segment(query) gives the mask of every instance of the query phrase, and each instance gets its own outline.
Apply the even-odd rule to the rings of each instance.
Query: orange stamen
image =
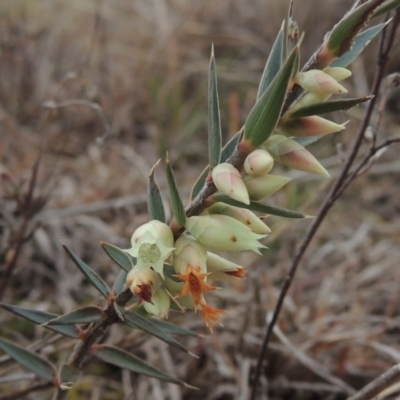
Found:
[[[219,324],[222,325],[219,320],[219,315],[225,313],[226,311],[224,310],[215,308],[210,306],[206,304],[201,304],[201,310],[202,316],[207,327],[212,331],[211,322],[214,322]]]

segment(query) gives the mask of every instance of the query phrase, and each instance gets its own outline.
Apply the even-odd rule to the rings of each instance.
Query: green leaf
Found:
[[[320,135],[318,136],[307,137],[301,138],[292,138],[292,139],[304,147],[306,147],[312,144],[325,137],[327,136],[325,135]]]
[[[344,99],[342,100],[330,101],[322,103],[315,104],[301,108],[296,111],[290,115],[290,119],[295,118],[319,115],[327,113],[334,112],[341,110],[346,110],[356,105],[369,100],[373,98],[373,96],[364,96],[366,97]]]
[[[211,56],[209,70],[208,93],[208,116],[209,120],[208,139],[209,163],[212,168],[219,164],[221,153],[221,146],[222,138],[220,116],[219,101],[218,96],[217,83],[216,64],[214,54],[214,46],[212,46]]]
[[[246,121],[244,131],[244,139],[248,142],[255,148],[259,147],[262,143],[266,141],[273,132],[279,120],[291,75],[299,54],[298,44],[292,51],[288,58],[272,82],[264,93],[256,103],[249,115]]]
[[[368,29],[362,32],[356,36],[353,44],[350,50],[334,61],[329,66],[336,67],[341,67],[345,68],[349,65],[361,54],[364,49],[382,30],[386,26],[389,21],[388,22],[379,24]]]
[[[160,327],[152,322],[154,321],[139,314],[129,311],[125,313],[125,320],[124,324],[133,328],[140,329],[161,340],[173,347],[184,352],[188,352],[186,348],[173,338],[167,333],[163,331]]]
[[[79,308],[68,313],[60,316],[47,322],[46,325],[67,325],[84,324],[93,322],[97,322],[105,319],[105,315],[101,308],[97,306],[84,306],[86,307]]]
[[[230,205],[254,211],[273,215],[288,218],[305,218],[310,217],[302,213],[295,211],[285,209],[266,205],[254,201],[250,201],[250,204],[248,205],[235,200],[225,195],[217,194],[212,197],[216,200],[224,203]]]
[[[221,163],[225,162],[229,159],[236,149],[242,135],[243,129],[242,129],[234,135],[226,144],[223,148],[221,154]],[[209,165],[203,171],[197,180],[192,190],[191,197],[192,201],[196,197],[201,190],[205,183],[205,179],[207,178],[209,171]]]
[[[189,336],[199,336],[196,332],[162,320],[154,319],[156,318],[151,318],[151,322],[159,328],[165,332],[169,334],[173,334]]]
[[[287,39],[287,44],[286,49],[288,55],[290,52],[297,44],[299,40],[299,30],[297,22],[293,19],[293,0],[291,0],[290,3],[288,17]]]
[[[275,77],[279,71],[281,67],[282,63],[283,52],[285,37],[285,33],[284,22],[283,22],[273,45],[267,60],[262,76],[259,86],[257,96],[257,101],[262,96]]]
[[[89,280],[94,287],[107,299],[110,294],[110,289],[105,282],[101,279],[99,275],[95,272],[82,260],[71,250],[67,246],[63,245],[64,248],[74,263]]]
[[[131,371],[158,379],[177,384],[184,384],[184,382],[165,373],[151,366],[137,357],[127,352],[113,346],[97,345],[98,346],[93,346],[91,352],[101,360],[121,368],[127,369]]]
[[[123,288],[126,282],[127,274],[128,273],[124,270],[121,270],[115,282],[113,287],[113,291],[115,294],[119,294]]]
[[[339,57],[351,49],[355,36],[364,26],[368,21],[378,6],[382,4],[384,0],[370,0],[353,9],[343,17],[341,21],[333,27],[326,40],[326,44],[324,44],[324,48],[326,48],[332,56]]]
[[[63,390],[67,390],[72,388],[73,386],[81,376],[81,371],[78,369],[66,364],[62,364],[59,371],[59,375],[58,380],[60,389]]]
[[[173,173],[167,154],[166,165],[167,180],[169,188],[171,200],[171,205],[174,216],[179,225],[184,226],[186,220],[186,216],[184,206],[178,191]]]
[[[164,223],[166,222],[165,212],[159,188],[155,181],[154,174],[156,168],[160,161],[159,159],[151,170],[149,177],[148,188],[148,211],[150,220],[157,220]]]
[[[101,241],[100,243],[103,249],[110,258],[125,271],[128,272],[133,268],[132,258],[121,249],[116,246],[113,245],[106,242]]]
[[[53,381],[56,374],[56,369],[54,365],[42,357],[15,344],[7,340],[0,338],[0,348],[7,354],[16,361],[42,378],[47,381]]]
[[[400,6],[400,0],[389,0],[391,1],[387,1],[377,8],[374,13],[372,17],[373,18],[378,17],[391,11]]]
[[[13,305],[1,303],[0,307],[14,314],[34,323],[38,325],[42,325],[55,318],[59,315],[55,314],[42,311],[33,310]],[[44,326],[44,327],[68,337],[75,338],[79,338],[78,329],[74,326]]]

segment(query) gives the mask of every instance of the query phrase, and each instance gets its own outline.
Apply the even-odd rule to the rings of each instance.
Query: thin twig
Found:
[[[337,199],[335,197],[345,183],[348,173],[352,166],[360,149],[366,130],[369,125],[372,114],[376,103],[376,99],[384,74],[385,69],[393,43],[396,31],[399,23],[400,14],[397,10],[387,42],[383,33],[378,56],[378,69],[375,78],[372,92],[375,96],[370,102],[364,119],[361,125],[355,141],[341,173],[334,186],[324,201],[317,214],[316,218],[310,227],[305,237],[295,255],[277,301],[271,322],[268,324],[259,356],[254,377],[251,400],[256,400],[257,387],[261,374],[263,363],[267,354],[268,347],[274,327],[276,324],[282,308],[284,301],[304,254],[316,233],[319,227],[322,223],[333,205]]]
[[[13,393],[1,396],[0,395],[0,400],[18,400],[22,399],[25,395],[38,391],[48,389],[54,387],[54,383],[52,382],[47,382],[45,383],[41,383],[33,385],[25,389],[20,390]]]

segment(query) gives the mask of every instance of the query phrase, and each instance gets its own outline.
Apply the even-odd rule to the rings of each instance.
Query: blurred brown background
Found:
[[[272,42],[287,12],[288,2],[277,0],[199,0],[195,1],[175,0],[1,0],[0,7],[0,270],[3,274],[12,259],[15,265],[1,301],[61,313],[95,301],[99,298],[63,252],[61,242],[69,246],[111,284],[118,273],[118,266],[112,265],[97,243],[98,238],[126,248],[134,228],[146,220],[146,184],[150,168],[168,149],[185,199],[193,183],[207,162],[207,74],[211,43],[215,46],[224,141],[240,128],[255,101],[258,83]],[[400,360],[399,332],[399,240],[400,222],[398,146],[392,148],[346,192],[322,227],[305,258],[286,303],[262,388],[265,399],[341,399]],[[272,233],[267,242],[270,249],[262,259],[251,254],[235,257],[250,270],[246,282],[227,286],[210,297],[211,302],[229,310],[214,335],[198,339],[181,339],[200,359],[173,352],[155,339],[148,340],[142,333],[115,329],[108,341],[140,354],[150,362],[200,388],[195,392],[113,370],[108,366],[93,363],[87,367],[87,373],[70,395],[70,399],[246,399],[250,378],[260,346],[267,313],[272,311],[296,244],[301,240],[309,222],[271,218]],[[353,2],[304,0],[294,2],[294,17],[305,32],[303,62],[313,53],[327,32]],[[271,200],[273,204],[314,214],[332,180],[277,169],[295,179]],[[45,330],[19,321],[10,314],[0,310],[0,328],[9,337],[64,360],[66,352],[57,345],[43,348],[49,337]],[[341,167],[341,153],[348,148],[359,122],[352,119],[347,130],[323,140],[310,148],[335,178]],[[352,97],[367,94],[375,71],[376,40],[352,67],[354,76],[345,83]],[[171,320],[207,334],[199,315],[171,315]],[[387,73],[398,71],[400,60],[397,44]],[[392,97],[391,119],[399,110],[397,96]],[[161,167],[156,176],[162,189],[166,188]],[[33,166],[40,156],[36,181],[32,184]],[[9,363],[3,368],[0,361],[0,376],[8,372]],[[333,117],[342,122],[350,119],[346,114]],[[9,391],[10,386],[0,384],[0,393]],[[23,240],[20,247],[15,246],[22,233]]]

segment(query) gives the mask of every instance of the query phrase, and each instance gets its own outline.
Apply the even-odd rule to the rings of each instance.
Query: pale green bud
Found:
[[[223,203],[219,202],[207,209],[207,212],[211,214],[220,214],[227,215],[241,222],[250,228],[254,233],[261,234],[267,234],[271,232],[270,228],[258,217],[254,213],[249,210],[238,207],[231,206]]]
[[[323,69],[323,72],[327,73],[329,75],[337,81],[341,81],[345,79],[346,79],[352,75],[352,72],[349,70],[345,68],[339,67],[328,67]]]
[[[274,159],[287,167],[308,172],[329,176],[328,172],[325,169],[312,154],[297,142],[282,135],[272,135],[265,144],[265,145]]]
[[[174,240],[172,232],[168,225],[156,220],[152,220],[136,229],[131,239],[132,248],[126,250],[127,253],[137,258],[137,269],[142,270],[148,268],[152,268],[162,276],[163,276],[163,266],[164,262],[171,254],[173,250]]]
[[[207,272],[206,268],[207,252],[204,246],[193,237],[188,235],[182,235],[175,243],[175,249],[173,255],[173,266],[175,271],[179,274],[184,274],[187,270],[189,266],[200,269],[199,270],[204,273]]]
[[[209,278],[213,280],[233,281],[239,278],[243,278],[246,272],[246,271],[243,267],[228,260],[214,253],[208,252],[207,265],[207,269],[209,272]]]
[[[244,164],[244,169],[247,174],[252,175],[264,175],[270,172],[273,167],[274,161],[269,153],[262,149],[257,149],[249,154],[246,158]]]
[[[160,287],[153,294],[151,299],[151,303],[146,301],[143,304],[146,311],[150,314],[157,316],[161,318],[168,318],[168,314],[170,307],[170,298],[166,290]]]
[[[278,126],[277,129],[278,131],[287,135],[298,137],[305,137],[321,135],[328,134],[340,131],[345,129],[345,125],[341,125],[325,119],[318,116],[309,116],[307,117],[302,117],[289,120]]]
[[[231,164],[227,163],[223,163],[218,165],[213,169],[212,174],[212,178],[215,185],[219,191],[236,200],[249,205],[249,197],[247,192],[246,187],[243,182],[241,175],[237,169]]]
[[[305,72],[298,72],[295,77],[294,81],[304,89],[304,90],[318,94],[336,94],[347,93],[347,89],[337,82],[334,78],[320,70],[310,70]]]
[[[253,233],[250,228],[231,217],[217,214],[207,216],[194,216],[187,219],[185,226],[188,230],[199,242],[208,247],[223,251],[238,251],[251,250],[260,254],[258,248],[266,248],[257,241],[266,236],[265,234],[262,235]]]
[[[247,176],[244,180],[251,199],[257,201],[261,200],[271,195],[279,190],[291,180],[291,178],[281,176],[271,175],[267,174],[262,176]]]

